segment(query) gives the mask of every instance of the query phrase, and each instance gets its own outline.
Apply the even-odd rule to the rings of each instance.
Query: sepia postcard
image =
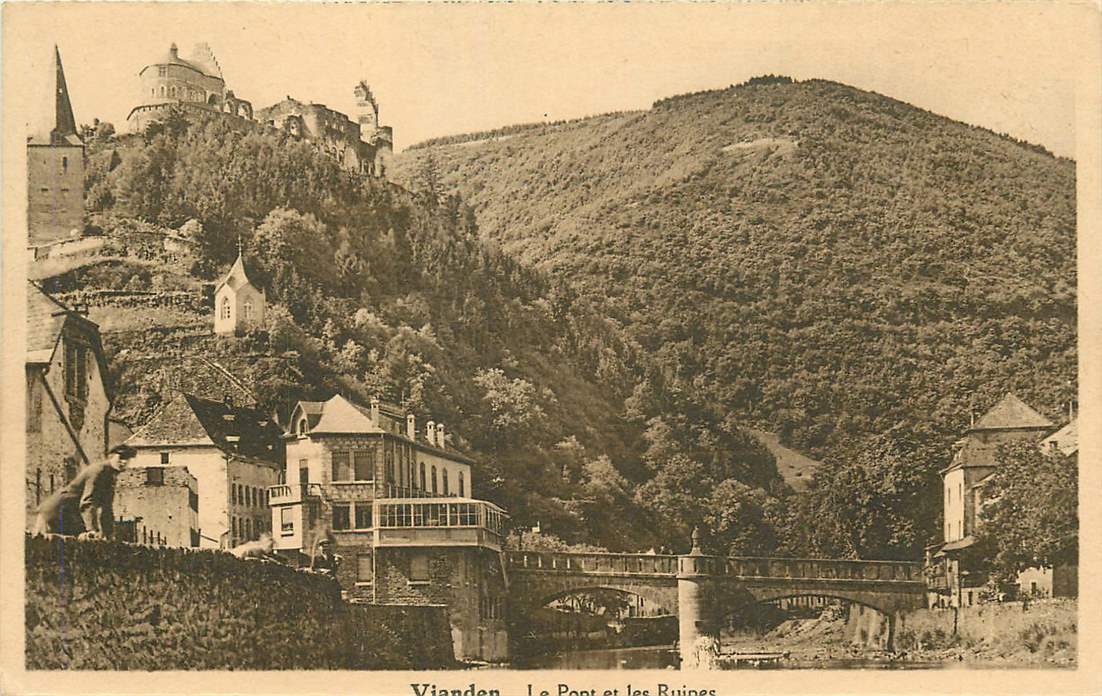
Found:
[[[16,2],[2,6],[4,143],[1,693],[353,693],[383,696],[724,696],[741,693],[1099,693],[1099,543],[1098,313],[1102,201],[1102,14],[1097,3],[198,3]]]

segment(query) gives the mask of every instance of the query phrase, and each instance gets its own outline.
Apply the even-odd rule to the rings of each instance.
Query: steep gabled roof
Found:
[[[1008,393],[969,430],[1038,429],[1053,428],[1054,424],[1048,419],[1027,405],[1012,393]]]
[[[372,421],[370,410],[357,405],[338,394],[334,396],[323,404],[321,416],[316,425],[310,429],[312,433],[337,434],[353,434],[380,433],[384,432]]]
[[[249,279],[245,262],[243,257],[243,253],[239,251],[239,255],[227,273],[215,287],[216,294],[224,285],[233,280],[231,287],[235,288],[239,288],[246,284],[256,287],[263,292],[263,289],[257,286]]]
[[[212,445],[227,453],[274,462],[280,460],[280,429],[263,413],[255,409],[207,399],[192,394],[182,393],[173,399],[127,442],[133,446]]]
[[[128,439],[127,444],[138,447],[143,446],[186,445],[215,445],[214,441],[209,435],[191,405],[186,394],[180,392],[166,404],[152,419],[139,429]]]

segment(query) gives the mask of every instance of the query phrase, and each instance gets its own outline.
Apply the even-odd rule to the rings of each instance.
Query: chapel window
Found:
[[[230,319],[231,313],[231,309],[230,302],[229,298],[223,298],[221,305],[220,314],[220,318],[226,320]]]

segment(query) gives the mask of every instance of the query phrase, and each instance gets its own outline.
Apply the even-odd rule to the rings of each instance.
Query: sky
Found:
[[[685,92],[724,87],[767,73],[834,80],[896,98],[946,116],[1043,145],[1061,156],[1075,156],[1075,70],[1087,48],[1079,30],[1087,18],[1082,6],[1051,4],[746,4],[430,5],[420,4],[345,5],[52,3],[4,6],[5,98],[43,72],[52,45],[59,45],[77,121],[109,120],[121,129],[137,97],[138,72],[177,43],[185,59],[198,41],[208,42],[219,60],[228,88],[260,109],[288,95],[352,113],[354,84],[366,79],[380,103],[381,122],[393,126],[397,150],[431,137],[534,121],[563,119],[621,110],[644,109],[657,99]]]

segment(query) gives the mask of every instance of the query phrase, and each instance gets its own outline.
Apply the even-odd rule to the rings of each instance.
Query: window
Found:
[[[161,77],[167,77],[168,72],[167,67],[168,66],[159,66],[158,71],[158,76]],[[162,89],[163,91],[163,86]]]
[[[198,497],[197,492],[189,490],[189,508],[197,512],[198,512]]]
[[[231,305],[230,301],[228,297],[223,297],[220,308],[220,318],[224,320],[229,320],[231,317]]]
[[[67,172],[68,166],[68,157],[63,155],[62,160],[62,172],[63,174]]]
[[[442,479],[442,483],[443,493],[446,497],[450,494],[449,487],[449,476],[448,471],[446,467],[441,469]]]
[[[427,490],[426,481],[426,466],[424,462],[420,462],[420,489],[423,491]]]
[[[374,472],[374,450],[359,450],[353,452],[355,480],[362,481],[372,480]]]
[[[951,487],[947,487],[946,489],[947,499],[947,505],[952,503],[951,502]]]
[[[372,503],[355,503],[355,529],[368,529],[372,527]]]
[[[27,401],[28,412],[27,419],[27,432],[40,432],[41,428],[41,417],[43,393],[42,388],[39,386],[37,377],[35,372],[29,371],[27,373],[28,396]]]
[[[232,537],[235,541],[238,536],[238,519],[235,517],[231,517]]]
[[[308,419],[304,417],[298,423],[298,436],[304,436],[307,431]]]
[[[394,449],[393,442],[388,439],[384,443],[385,478],[386,483],[395,483],[394,460]]]
[[[236,505],[238,501],[237,488],[237,484],[231,484],[231,504]]]
[[[331,453],[331,481],[349,481],[353,478],[350,466],[350,455],[348,451],[335,451]]]
[[[356,583],[365,583],[370,584],[373,580],[373,553],[361,553],[357,555],[357,567]]]
[[[76,343],[66,342],[66,370],[65,375],[66,393],[70,396],[82,399],[87,398],[87,347]]]
[[[35,497],[36,505],[40,504],[41,500],[41,490],[42,486],[41,475],[41,469],[37,468],[35,476]]]
[[[284,507],[280,509],[280,515],[281,535],[292,535],[294,532],[294,527],[292,511],[291,507]]]
[[[332,510],[332,529],[337,530],[348,530],[350,527],[350,506],[347,504],[334,504]]]
[[[299,459],[299,483],[306,486],[309,482],[309,477],[308,460],[304,459]]]
[[[166,451],[162,451],[160,454],[160,461],[161,465],[168,465],[170,460],[170,453]]]
[[[243,314],[245,320],[251,320],[253,316],[253,306],[251,302],[247,300],[243,306]]]
[[[437,470],[435,464],[431,470],[432,476],[431,486],[433,495],[436,495],[438,491]]]
[[[460,497],[465,497],[465,487],[464,474],[461,470],[458,474],[458,493]]]
[[[145,469],[146,475],[146,484],[151,485],[160,486],[164,484],[164,469],[157,467],[149,467]]]
[[[49,490],[51,494],[54,492],[55,485],[54,474],[50,473],[52,474],[49,474]]]
[[[430,580],[429,569],[429,559],[427,554],[416,554],[411,557],[409,578],[410,582],[427,582]]]
[[[247,541],[252,538],[252,521],[250,518],[246,518],[242,521],[244,522],[244,528],[243,535]]]

